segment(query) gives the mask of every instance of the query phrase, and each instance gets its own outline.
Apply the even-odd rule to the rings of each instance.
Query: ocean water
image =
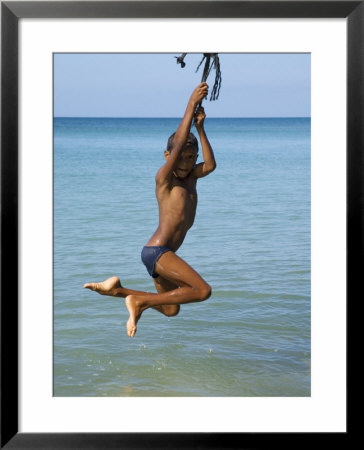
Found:
[[[206,302],[183,305],[178,316],[168,318],[154,310],[147,310],[139,321],[137,335],[132,339],[127,336],[125,326],[128,315],[123,299],[102,296],[83,288],[84,282],[101,281],[113,275],[120,277],[122,284],[133,289],[153,291],[154,285],[140,259],[140,251],[158,225],[158,213],[154,190],[154,175],[164,161],[163,153],[168,136],[178,127],[178,119],[108,119],[54,118],[54,396],[257,396],[270,397],[311,396],[310,314],[310,119],[206,119],[205,128],[215,153],[217,170],[197,183],[199,202],[195,222],[178,253],[204,277],[212,287],[212,295]]]

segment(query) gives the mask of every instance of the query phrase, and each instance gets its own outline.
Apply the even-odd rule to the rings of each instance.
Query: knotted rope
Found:
[[[205,60],[205,63],[203,72],[201,82],[206,82],[212,68],[214,68],[216,72],[214,85],[213,86],[210,97],[210,101],[217,100],[220,91],[222,79],[219,58],[217,53],[204,53],[203,57],[196,70],[196,73]],[[184,53],[177,58],[177,64],[181,64],[181,67],[184,68],[186,64],[183,59],[186,57],[187,53]]]

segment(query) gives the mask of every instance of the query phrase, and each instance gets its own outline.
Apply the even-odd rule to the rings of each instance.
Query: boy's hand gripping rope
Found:
[[[217,53],[204,53],[203,57],[196,70],[196,72],[198,71],[204,60],[205,60],[205,63],[203,72],[201,82],[206,82],[207,79],[213,66],[216,72],[215,79],[212,91],[210,97],[210,101],[217,100],[220,91],[222,79],[219,58]],[[175,59],[177,59],[177,64],[181,64],[181,67],[184,68],[186,64],[183,59],[186,57],[187,53],[184,53]],[[202,102],[198,105],[197,110],[201,106]]]

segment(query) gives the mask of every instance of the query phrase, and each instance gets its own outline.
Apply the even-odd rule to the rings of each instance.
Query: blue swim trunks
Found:
[[[162,254],[166,252],[171,251],[167,246],[145,246],[142,251],[141,253],[141,257],[142,261],[146,267],[148,272],[153,278],[157,278],[159,276],[155,271],[154,273],[154,268],[156,263]]]

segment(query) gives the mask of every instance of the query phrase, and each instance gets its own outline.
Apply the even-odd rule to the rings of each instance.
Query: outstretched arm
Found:
[[[200,178],[205,176],[214,171],[216,167],[216,163],[213,151],[206,135],[204,128],[204,121],[206,116],[203,108],[201,106],[196,113],[195,120],[195,126],[199,135],[200,140],[202,149],[203,158],[204,162],[196,165],[194,170],[194,174],[196,178]]]
[[[165,164],[161,167],[157,173],[156,178],[157,183],[162,183],[170,179],[176,167],[181,152],[189,134],[196,107],[208,93],[208,87],[206,83],[200,83],[193,92],[188,102],[184,116],[175,134],[173,142],[173,147]]]

